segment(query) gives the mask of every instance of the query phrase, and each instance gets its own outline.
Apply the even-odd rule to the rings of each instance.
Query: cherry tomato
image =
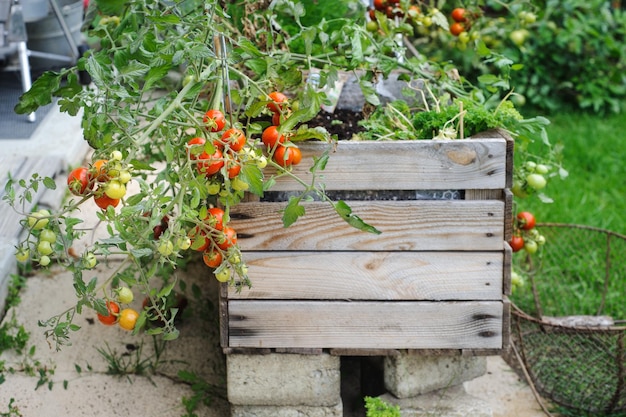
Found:
[[[209,109],[205,114],[203,118],[203,122],[206,126],[206,128],[212,132],[217,132],[221,131],[225,127],[226,121],[224,114],[219,110],[213,109]]]
[[[124,304],[128,304],[132,302],[134,298],[134,295],[131,289],[127,287],[121,287],[116,290],[117,292],[117,298],[120,303]]]
[[[213,228],[217,230],[223,230],[224,226],[223,220],[225,213],[223,209],[216,207],[207,209],[207,215],[204,219],[204,223]]]
[[[463,32],[465,31],[464,25],[458,22],[456,22],[450,25],[450,33],[454,36],[458,36]]]
[[[272,117],[272,125],[277,126],[279,126],[283,120],[282,115],[279,113],[274,113]]]
[[[174,252],[174,246],[172,242],[168,239],[160,239],[160,240],[159,244],[157,248],[158,251],[161,255],[166,257],[170,255]]]
[[[382,11],[386,11],[387,3],[387,1],[385,0],[374,0],[374,8],[377,10]]]
[[[27,217],[29,227],[30,227],[34,230],[41,230],[45,228],[49,224],[49,220],[50,212],[42,209],[32,213]]]
[[[118,314],[120,310],[119,304],[113,301],[107,301],[106,306],[108,311],[108,315],[103,315],[97,312],[97,317],[100,322],[106,325],[111,325],[115,324],[118,320]]]
[[[511,247],[513,252],[517,252],[524,248],[524,240],[522,236],[517,235],[512,237],[511,241],[509,243]]]
[[[222,233],[222,237],[217,243],[217,245],[220,249],[225,250],[235,245],[237,241],[237,236],[236,232],[233,228],[229,227],[224,227]]]
[[[534,228],[536,223],[536,221],[535,217],[532,213],[524,211],[525,212],[519,212],[517,215],[518,225],[521,229],[526,230],[530,230]]]
[[[275,113],[281,112],[288,99],[283,93],[279,92],[273,92],[268,95],[270,100],[271,101],[267,104],[267,108],[271,111]]]
[[[102,196],[94,196],[94,200],[97,206],[106,211],[109,206],[115,207],[119,204],[120,200],[118,199],[113,199],[109,197],[105,194],[100,195]]]
[[[57,238],[57,236],[55,232],[49,229],[42,229],[38,239],[41,241],[46,241],[51,243],[51,244],[56,242]]]
[[[78,167],[71,171],[68,177],[67,182],[68,187],[71,193],[75,195],[80,196],[84,195],[87,190],[91,190],[93,187],[93,183],[91,183],[91,177],[89,171],[86,167]]]
[[[220,282],[228,282],[230,278],[231,274],[231,270],[228,268],[223,268],[215,274],[215,278]]]
[[[229,145],[230,149],[236,151],[240,151],[245,146],[246,142],[246,137],[244,133],[240,130],[236,128],[233,128],[226,130],[222,136],[222,141]]]
[[[111,180],[104,185],[104,192],[109,198],[118,200],[125,196],[126,192],[126,186],[119,181],[115,180]]]
[[[194,160],[198,159],[199,156],[204,153],[204,146],[206,142],[205,138],[199,137],[195,137],[187,142],[187,151],[190,159]]]
[[[198,157],[198,163],[196,167],[199,173],[206,175],[207,177],[213,175],[218,172],[224,165],[224,161],[222,152],[218,149],[215,149],[215,152],[210,156],[204,152]]]
[[[139,313],[135,310],[131,308],[127,308],[122,310],[119,314],[119,319],[118,323],[120,327],[126,330],[130,331],[134,329],[137,321],[139,317]]]
[[[282,167],[286,167],[299,164],[302,158],[302,155],[300,149],[294,146],[287,147],[285,146],[280,146],[275,150],[273,157],[275,162]]]
[[[191,249],[202,252],[208,249],[210,242],[205,233],[201,230],[199,226],[195,226],[189,233],[189,237],[191,241]]]
[[[535,173],[531,173],[533,174],[529,174],[526,178],[527,184],[532,188],[536,190],[539,190],[545,188],[547,181],[543,175]]]
[[[108,160],[101,159],[95,161],[92,165],[91,169],[92,173],[91,177],[95,179],[100,182],[104,182],[109,181],[110,177],[108,173]]]
[[[465,15],[467,11],[463,8],[456,8],[452,11],[451,15],[452,19],[457,22],[464,22],[466,19]]]
[[[203,255],[203,260],[206,265],[211,268],[216,268],[220,266],[222,262],[223,258],[222,253],[218,250],[214,249],[209,251],[205,251]]]
[[[525,240],[524,249],[525,249],[527,253],[532,254],[536,253],[538,249],[538,245],[536,241],[532,240],[527,240],[526,242]]]
[[[263,131],[262,136],[262,142],[266,145],[268,149],[273,149],[277,143],[284,143],[286,138],[278,132],[277,126],[273,125],[268,127]]]
[[[229,179],[233,179],[234,178],[240,173],[241,169],[241,165],[235,162],[230,162],[227,166],[228,175]]]

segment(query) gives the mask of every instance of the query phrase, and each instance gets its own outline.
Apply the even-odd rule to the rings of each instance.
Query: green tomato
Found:
[[[49,265],[51,261],[49,257],[44,255],[45,256],[41,256],[39,260],[39,264],[44,267]]]
[[[543,189],[546,186],[547,182],[544,176],[540,174],[534,173],[527,176],[526,180],[529,186],[534,189],[537,190]]]
[[[45,210],[40,210],[35,212],[28,216],[28,225],[34,230],[39,230],[43,229],[47,226],[49,222],[48,218],[50,215],[49,211]]]
[[[524,249],[525,249],[527,253],[532,254],[536,253],[538,249],[538,244],[534,240],[526,239],[524,245]]]
[[[260,169],[264,169],[267,165],[268,162],[266,157],[263,155],[261,155],[257,158],[256,163],[257,167]]]
[[[126,193],[126,188],[122,182],[117,180],[112,180],[105,184],[104,193],[110,198],[115,200],[120,199],[124,197]]]
[[[30,256],[30,252],[29,249],[25,248],[20,248],[15,252],[15,257],[18,262],[23,263],[29,260]]]
[[[231,186],[234,190],[241,191],[245,191],[249,189],[249,184],[242,180],[237,177],[235,177],[231,182]]]
[[[112,152],[111,152],[110,156],[111,160],[121,161],[123,159],[123,155],[121,151],[117,150],[116,150]]]
[[[161,240],[158,246],[158,252],[163,256],[168,256],[172,254],[174,250],[174,246],[172,242],[170,240],[164,239],[166,240]]]
[[[231,274],[231,270],[228,268],[222,268],[215,273],[215,278],[220,282],[228,282],[230,278]]]
[[[519,29],[511,32],[509,36],[511,40],[514,44],[518,46],[522,46],[524,44],[530,33],[525,29]]]
[[[527,171],[532,172],[534,172],[536,168],[537,164],[535,162],[531,161],[527,161],[524,165]]]
[[[46,241],[40,241],[37,247],[37,250],[40,255],[48,255],[54,252],[50,242]]]
[[[134,297],[134,295],[131,289],[127,287],[121,287],[117,289],[117,298],[120,303],[125,304],[129,304],[133,301]]]
[[[221,184],[216,182],[212,182],[208,184],[207,185],[207,191],[209,195],[216,195],[220,193],[221,189]]]
[[[89,252],[84,256],[83,260],[83,264],[85,268],[90,269],[94,268],[97,264],[97,260],[95,254],[91,252]]]
[[[549,171],[549,167],[543,164],[537,164],[536,168],[535,169],[535,173],[545,175],[543,174],[547,174]]]
[[[43,229],[40,234],[39,239],[41,241],[47,241],[51,243],[55,243],[57,238],[56,233],[49,229]]]
[[[516,197],[521,198],[525,198],[529,195],[528,194],[524,188],[523,182],[519,181],[514,181],[513,185],[511,189],[512,192]]]
[[[122,184],[127,184],[133,178],[128,170],[121,170],[118,179]]]
[[[176,246],[181,250],[186,250],[190,248],[191,246],[191,240],[189,237],[185,236],[182,236],[177,239],[177,244]]]

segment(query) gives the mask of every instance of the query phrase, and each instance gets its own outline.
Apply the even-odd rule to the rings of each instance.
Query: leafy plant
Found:
[[[365,399],[366,417],[400,417],[400,407],[391,405],[385,402],[378,397],[371,397],[367,396]]]

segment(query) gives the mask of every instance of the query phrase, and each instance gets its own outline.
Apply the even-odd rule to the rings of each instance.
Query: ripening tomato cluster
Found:
[[[273,92],[269,94],[270,100],[266,107],[273,113],[272,120],[272,124],[263,131],[261,139],[266,147],[267,151],[272,157],[273,161],[280,166],[286,168],[300,163],[302,159],[302,154],[300,149],[288,139],[288,134],[280,132],[280,123],[287,118],[290,112],[288,105],[288,99],[282,92]]]
[[[127,287],[121,287],[115,290],[116,294],[116,301],[112,300],[106,300],[105,305],[107,310],[106,314],[104,313],[97,312],[97,317],[100,322],[105,325],[110,326],[117,324],[124,330],[131,331],[135,329],[140,315],[138,311],[130,307],[128,307],[121,309],[120,304],[129,304],[133,301],[134,297],[132,290]]]
[[[73,195],[84,197],[89,196],[93,196],[95,204],[105,211],[109,206],[116,207],[120,201],[126,194],[126,185],[132,178],[129,168],[122,162],[123,156],[120,151],[113,151],[111,154],[111,159],[98,159],[89,167],[82,166],[74,169],[70,173],[67,180],[68,189]]]
[[[216,195],[223,191],[227,193],[231,190],[225,190],[224,186],[226,177],[231,189],[237,191],[246,191],[250,185],[242,179],[240,175],[242,168],[246,163],[251,162],[262,168],[267,164],[265,157],[256,154],[248,145],[248,141],[244,132],[236,127],[226,128],[227,122],[223,112],[216,109],[209,109],[202,118],[208,140],[201,136],[194,137],[187,142],[187,153],[190,160],[199,174],[203,175],[208,179],[207,189],[210,195]]]
[[[523,211],[518,213],[514,221],[514,227],[513,236],[509,243],[513,252],[517,252],[523,250],[530,254],[536,253],[540,246],[545,245],[545,237],[535,228],[536,222],[535,216],[531,213],[526,211]]]
[[[537,192],[545,188],[548,182],[546,177],[550,171],[550,167],[544,164],[533,162],[535,161],[526,161],[516,173],[511,190],[516,197],[523,198],[527,197],[531,193]]]
[[[213,207],[206,210],[201,210],[201,224],[194,227],[189,233],[189,237],[191,241],[191,248],[203,254],[203,261],[209,267],[215,270],[215,277],[221,282],[226,282],[230,280],[231,274],[231,270],[224,262],[227,258],[230,262],[237,263],[238,251],[236,250],[237,236],[235,229],[227,225],[224,210],[217,207]]]

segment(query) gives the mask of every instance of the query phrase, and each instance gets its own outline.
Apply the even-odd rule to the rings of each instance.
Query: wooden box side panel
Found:
[[[504,256],[502,252],[299,252],[249,252],[245,254],[252,286],[238,290],[231,286],[227,295],[229,299],[240,299],[379,300],[502,300]]]
[[[501,349],[503,341],[502,335],[504,307],[502,302],[352,302],[326,301],[277,301],[229,300],[229,346],[236,348],[351,348],[374,349]]]
[[[469,139],[463,140],[374,142],[339,141],[331,154],[325,169],[319,173],[321,182],[327,190],[430,190],[505,189],[507,184],[507,159],[508,155],[507,140],[501,139]],[[293,168],[294,174],[308,182],[311,177],[310,169],[314,156],[319,156],[329,149],[330,144],[308,142],[300,145],[303,155],[302,163]],[[302,186],[286,176],[277,179],[271,191],[282,191],[301,190]],[[267,174],[272,175],[272,171],[268,169]]]
[[[306,214],[288,228],[283,227],[281,210],[286,203],[245,203],[233,208],[231,224],[238,232],[238,243],[243,251],[327,250],[390,251],[425,250],[469,250],[476,251],[503,250],[504,235],[505,205],[502,201],[479,201],[454,200],[450,201],[353,201],[349,202],[354,213],[381,231],[380,236],[355,229],[342,220],[328,204],[319,202],[304,203]]]

